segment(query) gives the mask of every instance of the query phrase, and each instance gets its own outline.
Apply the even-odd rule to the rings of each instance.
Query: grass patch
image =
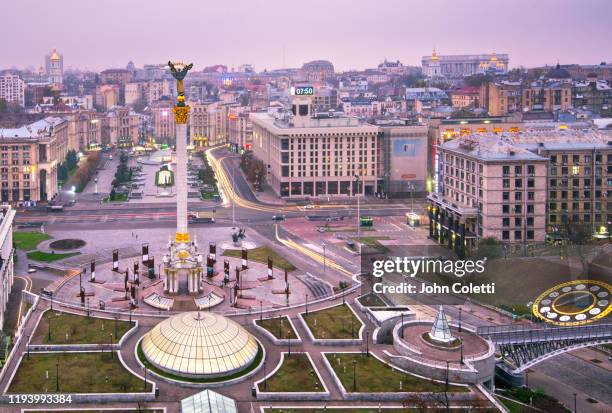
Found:
[[[308,313],[302,315],[305,321],[313,335],[317,339],[351,339],[359,337],[359,331],[362,325],[361,321],[356,317],[347,304],[342,304],[333,307]]]
[[[495,398],[511,413],[524,413],[539,412],[539,410],[532,409],[526,406],[515,401],[500,397]]]
[[[67,258],[81,254],[79,252],[65,253],[51,253],[39,251],[31,251],[27,253],[27,257],[32,260],[43,262],[52,262]]]
[[[389,250],[387,247],[379,243],[380,240],[389,240],[390,238],[386,236],[367,236],[365,237],[358,237],[354,238],[354,240],[371,248],[375,249],[379,252],[388,252]]]
[[[241,377],[251,372],[257,368],[263,359],[264,352],[259,344],[258,346],[258,351],[252,363],[247,367],[245,369],[226,376],[207,378],[197,378],[180,376],[162,370],[150,363],[146,357],[142,348],[142,341],[139,341],[137,348],[137,355],[141,363],[145,365],[149,370],[159,375],[174,380],[195,383],[212,383],[232,380],[236,378]]]
[[[383,363],[375,357],[360,353],[336,353],[325,355],[345,389],[349,392],[372,392],[376,393],[395,392],[444,392],[446,387],[444,384],[421,378],[395,370],[390,366]],[[448,392],[469,392],[468,387],[448,385]],[[355,381],[356,387],[353,387],[353,375],[354,361],[355,363]],[[400,381],[403,386],[400,388]]]
[[[378,295],[371,293],[370,294],[364,295],[358,298],[359,301],[363,306],[368,307],[386,307],[387,305]]]
[[[263,246],[248,250],[248,259],[251,260],[262,263],[267,264],[268,257],[272,258],[274,267],[290,272],[296,269],[294,265],[267,246]],[[224,256],[239,258],[241,257],[241,250],[235,249],[226,249],[223,253]]]
[[[313,366],[305,353],[294,353],[289,356],[285,353],[283,362],[281,366],[274,375],[269,378],[264,382],[258,384],[259,390],[265,392],[323,392],[324,388],[318,378]]]
[[[30,251],[36,249],[39,243],[52,238],[50,235],[41,232],[35,231],[15,231],[13,234],[13,243],[15,248],[26,251]]]
[[[117,343],[126,332],[132,328],[135,324],[127,321],[119,320],[112,320],[67,313],[46,311],[41,320],[33,338],[33,343],[52,344],[110,344],[110,334],[113,334],[113,343]],[[51,340],[49,340],[49,319],[51,319]],[[68,333],[68,339],[65,338]]]
[[[263,319],[263,320],[258,319],[255,321],[257,325],[263,328],[269,332],[277,339],[297,339],[297,335],[291,325],[287,316],[282,316],[280,317]]]
[[[56,363],[59,363],[59,393],[105,393],[144,392],[144,381],[134,376],[123,367],[115,353],[112,358],[109,352],[102,353],[61,353],[51,354],[31,353],[29,361],[25,356],[21,362],[7,393],[58,393],[57,387]],[[146,391],[151,391],[151,383],[147,382]],[[49,379],[46,379],[45,371],[49,371]]]

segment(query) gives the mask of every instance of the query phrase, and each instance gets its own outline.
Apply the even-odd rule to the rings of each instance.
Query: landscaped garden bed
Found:
[[[465,386],[449,385],[447,389],[445,384],[422,378],[406,373],[392,367],[370,354],[360,353],[328,353],[324,355],[347,392],[378,393],[401,392],[466,392],[470,390]]]
[[[277,339],[283,339],[281,340],[291,339],[293,340],[298,338],[296,333],[287,316],[279,316],[281,317],[259,319],[255,320],[255,323],[269,332]]]
[[[39,251],[31,251],[26,254],[28,258],[35,261],[44,262],[53,262],[81,254],[79,252],[63,253],[59,253]]]
[[[248,259],[257,262],[267,264],[268,260],[268,257],[272,258],[274,267],[290,272],[297,268],[290,262],[270,248],[266,246],[248,250]],[[240,258],[242,251],[237,249],[227,249],[222,252],[224,256]]]
[[[52,238],[50,235],[41,232],[33,231],[15,231],[13,234],[13,239],[14,247],[21,250],[26,251],[30,251],[36,249],[39,243]]]
[[[104,393],[151,392],[151,385],[150,381],[146,386],[143,380],[131,374],[120,362],[117,355],[109,352],[95,353],[77,353],[65,352],[61,353],[31,353],[29,358],[24,356],[8,389],[8,393],[18,394],[37,393]],[[58,382],[57,371],[59,374],[59,387]]]
[[[294,393],[305,392],[309,393],[316,392],[326,392],[317,374],[315,369],[306,353],[293,353],[289,355],[285,353],[280,367],[276,370],[272,376],[258,383],[259,392]]]
[[[304,320],[315,339],[358,339],[360,330],[363,324],[355,315],[346,303],[316,311],[312,311],[307,314],[301,314]]]
[[[113,335],[112,342],[117,343],[135,324],[127,321],[111,319],[105,319],[74,314],[58,312],[46,311],[43,315],[32,339],[32,344],[110,344],[111,339],[109,335]],[[49,324],[51,324],[50,337],[49,341]]]

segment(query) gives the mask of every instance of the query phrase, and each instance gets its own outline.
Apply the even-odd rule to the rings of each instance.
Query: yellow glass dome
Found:
[[[169,318],[161,322],[145,335],[142,342],[142,349],[147,360],[162,370],[173,374],[191,377],[217,377],[229,375],[246,368],[252,363],[258,352],[258,344],[254,337],[237,323],[223,316],[208,312],[187,312]]]
[[[50,57],[51,60],[60,60],[61,58],[57,51],[54,49]]]

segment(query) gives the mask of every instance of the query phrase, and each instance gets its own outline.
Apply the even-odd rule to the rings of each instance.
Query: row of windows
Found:
[[[581,162],[588,164],[592,163],[592,155],[588,154],[581,155],[577,154],[572,155],[572,163],[577,164]],[[570,155],[566,154],[562,154],[560,158],[562,164],[568,164]],[[595,162],[598,163],[602,162],[603,156],[602,154],[595,154]],[[550,158],[552,164],[556,164],[559,158],[558,155],[551,155]],[[607,154],[607,161],[608,163],[612,162],[612,154]]]
[[[519,214],[523,213],[523,207],[521,204],[517,204],[512,206],[508,204],[503,204],[502,207],[502,213],[505,214],[509,214],[511,210],[514,214]],[[532,214],[535,212],[535,208],[533,204],[527,204],[526,206],[526,210],[527,214]]]
[[[592,205],[590,202],[586,202],[582,203],[583,208],[580,208],[581,202],[571,202],[571,210],[590,210]],[[556,211],[560,205],[561,211],[565,211],[569,210],[568,207],[569,204],[564,202],[559,204],[552,202],[548,204],[551,211]],[[595,206],[595,210],[601,210],[601,203],[596,201]]]
[[[520,230],[515,230],[514,233],[514,240],[522,240],[523,238],[523,232]],[[505,230],[503,231],[502,232],[502,239],[505,240],[510,240],[510,232],[511,231]],[[527,230],[526,232],[528,241],[529,240],[533,240],[534,238],[534,231],[532,230]]]

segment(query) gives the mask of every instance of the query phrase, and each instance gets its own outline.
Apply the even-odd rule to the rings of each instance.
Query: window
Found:
[[[527,233],[527,239],[532,240],[534,239],[534,231],[532,230],[528,230]]]
[[[509,212],[509,205],[502,205],[502,211],[504,214],[508,214]]]
[[[535,198],[534,192],[528,192],[527,195],[527,199],[530,200],[534,200]]]
[[[555,179],[551,179],[550,182],[550,186],[554,188],[555,187],[557,186],[557,180]]]
[[[522,199],[522,192],[515,192],[514,195],[515,201],[521,201]]]
[[[522,213],[522,205],[515,205],[514,210],[515,213],[520,214]]]
[[[515,220],[514,225],[517,226],[521,226],[522,224],[522,219],[520,217],[516,217]]]
[[[510,238],[509,231],[502,231],[502,239],[507,240],[511,239]]]
[[[533,188],[535,186],[535,182],[533,178],[529,178],[527,182],[527,187],[529,188]]]
[[[508,179],[503,179],[503,188],[509,188],[510,186],[510,180]]]
[[[521,175],[522,173],[522,166],[520,165],[516,165],[515,168],[515,175]]]
[[[518,188],[522,188],[522,179],[515,179],[515,187]]]
[[[526,219],[527,226],[533,226],[534,224],[534,218],[532,217],[527,217],[527,221]]]
[[[502,168],[502,171],[504,176],[508,176],[510,173],[510,166],[506,165],[505,164]]]
[[[502,194],[502,198],[504,201],[508,201],[510,197],[509,192],[503,192]]]
[[[533,165],[528,165],[527,168],[527,172],[529,176],[531,176],[535,175],[535,166]]]
[[[514,239],[517,240],[521,240],[522,238],[522,232],[523,231],[518,230],[514,231]]]
[[[510,224],[510,219],[508,218],[502,218],[502,224],[504,227],[508,227]]]

